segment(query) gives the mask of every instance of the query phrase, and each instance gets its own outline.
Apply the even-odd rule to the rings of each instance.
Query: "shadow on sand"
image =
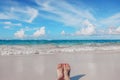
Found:
[[[80,80],[80,77],[81,79],[84,75],[85,77],[85,74],[80,74],[82,75],[77,75],[70,78],[70,80]]]

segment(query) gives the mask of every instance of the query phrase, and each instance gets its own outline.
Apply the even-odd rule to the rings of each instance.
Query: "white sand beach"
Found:
[[[60,63],[69,63],[71,67],[71,80],[119,80],[120,78],[120,57],[120,51],[118,50],[114,51],[97,51],[99,52],[94,51],[90,51],[78,53],[66,54],[67,53],[61,54],[53,54],[35,55],[25,55],[17,56],[13,55],[9,56],[0,56],[0,80],[55,80],[57,79],[56,68],[57,64]]]

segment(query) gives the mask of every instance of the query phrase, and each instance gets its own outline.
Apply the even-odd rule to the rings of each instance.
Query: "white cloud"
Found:
[[[38,16],[38,10],[34,8],[30,7],[26,7],[22,9],[22,8],[17,7],[15,8],[12,7],[11,9],[11,13],[13,13],[16,17],[18,20],[22,20],[30,23]],[[19,14],[18,15],[18,13],[19,13]]]
[[[95,27],[90,21],[86,20],[83,22],[83,28],[82,26],[81,30],[75,32],[75,35],[91,35],[95,33]]]
[[[42,27],[40,28],[33,33],[33,37],[39,37],[45,35],[45,27]]]
[[[83,24],[87,27],[86,28],[82,28],[81,33],[82,34],[87,35],[91,35],[95,33],[95,26],[87,20],[85,20]]]
[[[20,23],[13,23],[9,21],[5,22],[0,22],[5,25],[4,28],[7,29],[8,29],[15,26],[22,26],[22,24]]]
[[[92,13],[90,9],[91,8],[84,8],[86,9],[79,8],[71,4],[65,0],[62,0],[60,5],[59,2],[55,0],[45,0],[47,1],[41,0],[36,0],[36,2],[39,6],[39,10],[42,11],[46,12],[50,15],[42,14],[41,12],[41,17],[43,17],[47,19],[49,19],[60,22],[68,26],[74,27],[78,27],[75,29],[80,29],[73,34],[76,35],[90,35],[95,34],[99,35],[104,34],[108,34],[108,27],[111,25],[120,25],[120,13],[117,13],[109,17],[108,17],[101,19],[96,19]],[[118,31],[115,31],[115,33],[117,32],[118,34]],[[96,31],[98,32],[100,33],[96,33]],[[94,26],[95,24],[96,26],[96,27]],[[83,23],[84,21],[84,25]],[[91,23],[92,21],[92,25]],[[105,30],[102,30],[103,29]]]
[[[38,16],[38,10],[37,10],[33,8],[28,8],[27,14],[28,13],[30,17],[28,20],[25,20],[30,23]]]
[[[59,2],[55,0],[45,0],[47,1],[41,0],[35,0],[36,2],[39,6],[39,10],[42,11],[46,12],[50,15],[42,14],[41,12],[41,17],[43,17],[47,19],[49,19],[60,22],[68,26],[75,27],[77,27],[77,29],[80,29],[73,34],[76,35],[90,35],[95,34],[99,35],[104,34],[108,34],[108,27],[111,25],[120,25],[120,13],[117,13],[109,17],[108,17],[101,19],[96,19],[89,8],[82,9],[80,6],[79,9],[77,5],[77,7],[71,4],[65,0],[62,0],[60,5]],[[89,21],[86,21],[83,25],[84,20],[88,19],[87,20]],[[94,26],[95,24],[96,26],[96,27]],[[95,32],[97,31],[98,33]],[[92,21],[92,25],[91,23]],[[102,30],[103,29],[105,30]],[[117,32],[118,34],[118,31]]]
[[[103,18],[105,19],[101,20],[101,24],[108,25],[106,26],[114,25],[118,25],[119,24],[120,26],[120,13],[117,13],[107,18]]]
[[[3,22],[3,24],[11,26],[22,26],[22,24],[20,23],[14,23],[7,21],[9,22]]]
[[[61,33],[61,35],[65,35],[65,32],[64,29]]]
[[[13,19],[15,17],[11,14],[6,13],[2,13],[4,12],[0,13],[0,19]]]
[[[113,27],[109,27],[108,34],[120,34],[120,27],[115,27],[117,28]]]
[[[96,25],[99,26],[100,25],[101,29],[103,29],[105,29],[101,31],[103,32],[100,33],[100,31],[99,29],[97,35],[99,32],[99,34],[111,34],[109,35],[114,34],[120,34],[120,27],[117,27],[118,26],[120,25],[120,12],[118,13],[116,13],[111,16],[110,16],[106,18],[104,18],[97,22],[101,22],[100,23]],[[114,27],[115,25],[116,27]],[[111,26],[113,27],[110,27]],[[104,27],[105,27],[106,28],[104,28]]]
[[[22,8],[18,6],[19,7],[11,7],[8,9],[6,10],[5,8],[4,10],[1,14],[0,12],[0,19],[12,19],[21,21],[25,21],[31,23],[38,15],[38,10],[34,8],[30,7],[26,7]]]
[[[32,38],[34,37],[37,38],[42,36],[45,35],[45,27],[38,28],[38,27],[36,28],[25,27],[25,28],[23,28],[15,32],[14,35],[16,38],[24,39],[24,38]],[[26,35],[25,32],[27,33],[27,32],[30,32],[30,31],[35,31],[32,35]],[[6,27],[7,28],[7,27]],[[35,30],[36,30],[36,31]]]
[[[92,21],[95,21],[96,20],[94,16],[91,14],[90,10],[86,9],[81,9],[74,6],[64,0],[61,1],[61,4],[59,4],[59,2],[55,0],[48,0],[46,1],[36,0],[36,2],[39,6],[40,11],[45,11],[51,14],[47,15],[41,13],[40,15],[45,18],[49,19],[63,23],[68,26],[79,27],[80,27],[83,20],[88,19]]]
[[[16,32],[14,34],[15,37],[22,39],[25,37],[25,31],[22,29],[21,29]]]
[[[67,26],[75,27],[75,29],[79,29],[73,34],[76,35],[91,35],[96,33],[94,32],[98,31],[97,35],[98,33],[103,34],[119,34],[120,32],[120,28],[110,29],[109,26],[119,26],[120,24],[120,12],[112,15],[112,16],[101,18],[96,19],[91,11],[91,8],[84,6],[86,7],[82,8],[75,4],[74,5],[70,3],[68,2],[70,1],[64,0],[60,1],[60,3],[56,0],[35,0],[35,1],[38,5],[38,7],[37,8],[29,7],[21,7],[19,3],[18,4],[16,0],[17,5],[16,3],[15,7],[4,7],[8,9],[3,9],[2,13],[1,11],[0,14],[0,19],[12,19],[16,20],[23,21],[30,23],[31,23],[35,20],[38,15],[40,15],[40,17],[56,21],[60,22]],[[34,28],[34,30],[35,31],[32,36],[37,37],[38,37],[45,34],[45,28],[41,29],[42,28]],[[7,29],[10,28],[12,27],[10,26],[20,26],[23,24],[19,23],[15,23],[11,22],[7,21],[9,22],[4,22],[5,26],[3,27]],[[22,30],[25,32],[26,31],[32,31],[33,29],[33,28],[27,28]],[[66,34],[64,30],[60,33],[63,35]],[[85,5],[83,3],[82,7]],[[95,24],[96,26],[96,27],[94,26]],[[72,33],[68,34],[69,35]]]

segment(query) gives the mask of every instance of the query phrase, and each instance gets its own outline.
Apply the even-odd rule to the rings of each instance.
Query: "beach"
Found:
[[[38,41],[32,40],[1,40],[0,43],[0,80],[57,80],[57,74],[56,69],[57,71],[57,65],[60,63],[66,63],[70,64],[71,68],[71,76],[70,74],[71,80],[119,80],[120,68],[120,62],[119,64],[120,58],[120,41],[118,40],[78,40],[80,41],[74,40],[60,40],[46,41],[36,40]]]
[[[52,54],[34,55],[24,55],[12,56],[14,55],[6,56],[0,56],[0,80],[56,80],[57,78],[56,68],[57,64],[62,63],[69,63],[71,67],[71,80],[119,80],[120,68],[120,62],[119,64],[120,56],[120,50],[116,51],[100,51],[98,52],[94,51],[90,51],[79,53],[73,53],[67,54],[68,53],[60,54]]]

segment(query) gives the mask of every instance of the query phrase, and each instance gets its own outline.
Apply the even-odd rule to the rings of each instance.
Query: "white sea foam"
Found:
[[[104,45],[105,46],[101,45],[103,46],[90,46],[76,45],[71,46],[65,45],[60,46],[52,45],[11,45],[13,46],[9,45],[0,45],[0,55],[33,55],[46,54],[50,54],[65,53],[76,53],[76,52],[80,53],[82,51],[98,51],[103,50],[101,51],[112,50],[120,50],[120,45],[108,45],[110,46],[106,45],[108,46]]]

